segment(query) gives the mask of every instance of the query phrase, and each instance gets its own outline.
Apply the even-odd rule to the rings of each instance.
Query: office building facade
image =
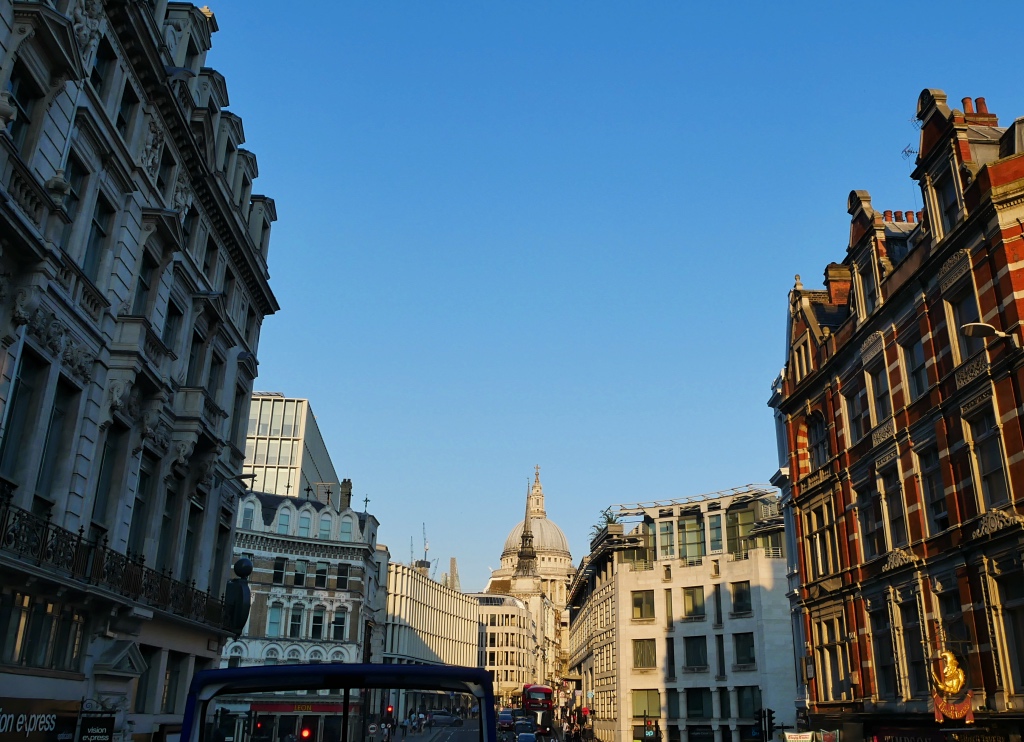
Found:
[[[776,710],[776,723],[793,725],[795,684],[791,663],[777,660],[792,657],[781,516],[775,490],[750,486],[711,495],[619,507],[618,514],[633,524],[608,523],[591,543],[591,553],[582,561],[570,594],[570,674],[580,679],[574,717],[584,719],[596,738],[609,742],[642,739],[648,722],[666,742],[753,742],[759,738],[759,718],[762,707]]]

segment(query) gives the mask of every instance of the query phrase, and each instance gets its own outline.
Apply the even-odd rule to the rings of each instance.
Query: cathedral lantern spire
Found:
[[[528,489],[527,496],[526,510],[521,539],[521,543],[517,558],[515,576],[536,576],[536,552],[534,546],[531,525],[531,517],[545,517],[543,506],[543,494],[539,478],[539,466],[537,466],[535,480],[532,490]],[[539,511],[537,501],[539,491]]]

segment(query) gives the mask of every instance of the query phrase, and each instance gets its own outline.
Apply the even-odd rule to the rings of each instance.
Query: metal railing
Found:
[[[0,552],[15,555],[21,560],[49,570],[58,575],[80,582],[104,588],[119,595],[153,608],[218,628],[223,628],[224,611],[222,601],[190,584],[171,578],[169,574],[145,566],[143,557],[120,553],[108,547],[106,537],[102,544],[85,539],[83,527],[77,533],[56,525],[51,521],[14,505],[11,485],[0,481]]]

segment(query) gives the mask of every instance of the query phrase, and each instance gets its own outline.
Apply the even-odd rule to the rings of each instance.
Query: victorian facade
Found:
[[[274,202],[253,192],[257,158],[243,149],[242,119],[229,111],[225,78],[204,64],[218,23],[211,12],[186,3],[0,0],[0,479],[0,667],[4,714],[55,715],[54,738],[71,738],[80,711],[107,717],[116,739],[158,739],[179,723],[192,671],[216,664],[227,630],[220,600],[228,575],[245,425],[262,319],[279,308],[268,284],[267,257]],[[27,737],[43,740],[42,728]]]
[[[607,524],[591,543],[591,552],[581,563],[570,594],[570,672],[579,679],[578,706],[587,707],[586,718],[596,738],[610,742],[643,739],[645,722],[652,722],[666,742],[753,742],[759,738],[759,715],[762,707],[776,710],[775,723],[793,726],[795,683],[791,663],[778,661],[792,656],[782,519],[775,490],[749,485],[730,491],[684,499],[619,506],[619,516],[636,524],[628,530],[621,522]]]
[[[875,211],[867,192],[853,191],[849,196],[850,237],[844,259],[825,268],[825,290],[806,290],[799,280],[789,294],[788,360],[770,401],[781,425],[780,446],[783,464],[775,480],[787,489],[787,515],[795,534],[794,628],[802,686],[801,715],[811,729],[844,729],[848,741],[909,733],[917,737],[970,739],[972,728],[987,739],[1019,739],[1024,721],[1024,498],[1024,431],[1022,423],[1020,327],[1024,309],[1024,120],[1001,128],[983,99],[963,98],[961,109],[950,109],[943,91],[923,90],[917,102],[921,133],[913,177],[921,188],[923,211]]]
[[[240,637],[226,643],[222,665],[235,666],[330,662],[381,662],[388,552],[377,544],[378,521],[372,514],[356,512],[332,499],[299,498],[250,491],[240,501],[233,557],[250,559],[254,566],[251,578],[252,606],[249,621]],[[296,733],[300,717],[315,718],[330,737],[332,720],[341,709],[341,697],[277,694],[270,698],[234,699],[227,707],[230,714],[220,719],[227,737],[241,733],[243,718],[250,713],[262,720],[261,734],[277,740]],[[340,482],[341,502],[348,503],[351,498],[351,481]],[[353,698],[350,712],[356,714],[362,709],[362,698]],[[302,713],[287,713],[288,704],[303,706]]]

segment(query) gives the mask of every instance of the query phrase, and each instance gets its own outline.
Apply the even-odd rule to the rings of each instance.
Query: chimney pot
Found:
[[[894,220],[897,222],[903,222],[904,220],[903,212],[901,211],[895,211],[894,214]]]
[[[885,210],[883,214],[883,219],[887,222],[891,222],[893,217],[893,212],[890,210]]]
[[[916,215],[917,222],[922,222],[923,212],[924,211],[918,211],[917,210]]]
[[[906,217],[906,221],[910,223],[915,223],[914,212],[910,210],[908,210],[905,215]]]
[[[976,100],[977,106],[977,110],[979,114],[989,114],[986,101],[984,97],[977,97]]]
[[[962,100],[963,113],[968,114],[974,114],[974,109],[971,97],[964,97]],[[981,102],[985,99],[979,99],[979,110],[981,106]]]

